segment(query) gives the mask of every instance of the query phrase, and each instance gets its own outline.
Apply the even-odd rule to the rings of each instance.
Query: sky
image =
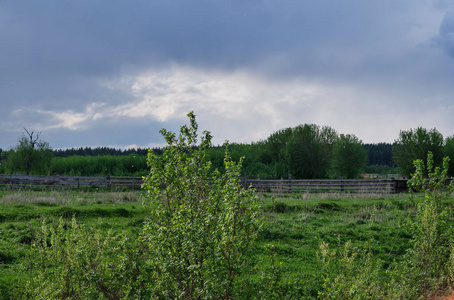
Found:
[[[55,149],[79,147],[113,147],[117,148],[160,147],[165,143],[158,131],[162,128],[177,132],[180,126],[188,123],[187,112],[194,111],[201,131],[208,130],[214,136],[213,143],[249,143],[263,140],[276,131],[306,123],[333,127],[338,133],[353,134],[365,143],[391,143],[399,137],[400,131],[423,127],[428,129],[435,128],[446,137],[454,135],[454,0],[383,0],[379,1],[349,0],[272,0],[223,1],[131,0],[0,0],[0,148],[5,150],[14,146],[25,130],[42,133],[39,137]]]

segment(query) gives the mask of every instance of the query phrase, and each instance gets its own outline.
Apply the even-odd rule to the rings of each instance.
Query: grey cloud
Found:
[[[50,76],[69,72],[84,75],[111,72],[123,63],[159,65],[163,62],[174,61],[229,67],[260,64],[262,60],[277,53],[283,53],[309,65],[316,51],[324,48],[327,61],[347,44],[356,46],[375,41],[378,34],[385,35],[377,24],[384,14],[391,14],[397,5],[393,5],[393,10],[387,10],[385,6],[362,1],[354,1],[350,3],[339,2],[285,1],[277,3],[273,1],[231,1],[225,2],[203,1],[153,1],[149,2],[137,1],[51,1],[47,2],[27,1],[9,1],[4,12],[11,20],[3,30],[4,40],[7,45],[2,51],[3,63],[10,66],[10,71],[14,73],[13,66],[20,72],[39,69],[38,77],[43,74]],[[352,50],[350,45],[344,50]]]
[[[454,9],[452,9],[446,13],[441,24],[439,32],[440,34],[438,38],[438,42],[441,47],[451,56],[454,58]]]
[[[278,1],[266,0],[240,1],[122,1],[116,0],[22,1],[2,0],[0,4],[0,121],[0,148],[11,144],[11,131],[16,132],[26,125],[33,124],[45,127],[56,121],[43,114],[37,116],[36,111],[62,112],[70,111],[77,115],[85,114],[88,105],[106,103],[106,107],[118,107],[139,101],[127,90],[131,87],[105,87],[104,82],[121,82],[128,77],[134,77],[151,70],[169,69],[170,65],[230,74],[241,71],[261,82],[284,83],[291,80],[320,83],[325,88],[336,86],[333,90],[353,88],[351,93],[346,92],[342,97],[353,99],[352,107],[365,107],[355,112],[357,116],[374,111],[379,104],[384,111],[396,105],[402,108],[436,96],[444,105],[452,94],[453,61],[440,56],[435,48],[427,44],[440,28],[437,44],[454,58],[454,17],[452,11],[447,12],[442,22],[439,16],[452,4],[452,0],[422,1],[407,0],[363,1]],[[114,138],[116,144],[124,137],[126,145],[139,142],[128,142],[141,126],[159,127],[156,121],[130,117],[120,121],[137,130],[119,129],[115,123],[119,120],[85,121],[85,128],[71,132],[53,129],[54,135],[62,138],[61,148],[86,136],[86,145],[106,143]],[[300,113],[306,109],[300,105],[294,110],[285,108],[275,113],[295,123],[283,126],[306,122],[310,115],[317,115],[320,123],[330,114],[328,105],[325,110],[314,106],[309,115]],[[247,101],[260,107],[260,99],[254,99],[270,93],[265,85],[262,93],[253,91]],[[238,124],[260,124],[263,115],[259,113]],[[328,99],[319,97],[319,101],[330,103],[338,94],[331,92]],[[238,127],[234,125],[228,134],[231,141]],[[262,130],[278,130],[280,123]],[[22,114],[11,117],[13,112],[21,109]],[[108,134],[110,125],[118,134]],[[171,118],[165,122],[171,126],[175,120]],[[220,124],[230,124],[228,120],[219,120]],[[226,86],[225,82],[219,82],[218,86]],[[278,97],[286,97],[284,90]],[[204,116],[205,123],[211,116]],[[171,97],[182,96],[176,93]]]

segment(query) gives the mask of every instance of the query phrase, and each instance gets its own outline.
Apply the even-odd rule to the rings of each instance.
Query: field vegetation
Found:
[[[388,275],[394,264],[406,261],[416,236],[409,227],[409,219],[417,214],[419,202],[425,198],[422,194],[410,197],[405,194],[396,195],[318,194],[282,195],[260,194],[258,200],[260,216],[263,226],[247,257],[251,266],[239,281],[244,285],[241,298],[276,299],[294,298],[315,299],[348,299],[367,291],[383,295],[390,280]],[[144,222],[149,214],[149,208],[143,205],[144,193],[140,191],[122,192],[32,191],[2,191],[1,195],[0,230],[2,238],[0,242],[0,299],[15,299],[24,292],[24,287],[33,288],[29,280],[37,273],[31,268],[37,259],[37,250],[33,243],[40,240],[44,224],[48,229],[63,226],[65,232],[72,228],[72,222],[90,229],[89,236],[93,239],[97,233],[102,241],[108,240],[110,249],[104,249],[105,260],[113,259],[120,254],[113,251],[123,241],[123,246],[138,250]],[[145,253],[138,253],[128,261],[123,257],[125,262],[130,264],[133,259],[144,259]],[[99,255],[100,244],[91,245],[93,253]],[[445,208],[452,206],[453,202],[450,197],[443,202]],[[104,279],[119,290],[118,281]],[[341,297],[340,292],[347,289],[352,294]],[[137,282],[131,285],[139,289],[143,283]],[[107,271],[98,266],[99,276]],[[369,290],[374,281],[378,290]],[[370,299],[375,297],[364,295],[360,299]],[[423,288],[418,293],[423,294]]]
[[[411,244],[411,234],[404,229],[407,216],[416,208],[413,200],[404,195],[376,195],[370,198],[359,198],[353,195],[328,194],[322,195],[264,195],[258,197],[263,227],[249,253],[248,261],[255,262],[255,266],[243,275],[242,281],[248,284],[244,291],[252,296],[257,292],[267,296],[268,292],[280,297],[300,296],[315,299],[324,289],[325,282],[320,250],[322,243],[329,245],[330,251],[341,251],[349,240],[351,249],[366,249],[385,266],[389,266],[396,260],[401,260]],[[15,299],[35,273],[30,268],[36,257],[36,248],[31,245],[39,239],[44,225],[57,228],[60,223],[66,229],[71,228],[73,220],[104,238],[110,234],[111,239],[127,236],[130,243],[129,247],[137,247],[145,221],[150,209],[142,204],[144,193],[139,191],[123,192],[99,192],[51,191],[36,192],[24,191],[2,191],[1,195],[0,230],[2,237],[0,247],[0,299]],[[92,245],[95,253],[100,246]],[[106,250],[106,255],[117,255]]]

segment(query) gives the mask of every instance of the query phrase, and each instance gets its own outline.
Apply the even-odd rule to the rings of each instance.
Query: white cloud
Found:
[[[150,117],[162,122],[173,119],[179,119],[191,109],[199,113],[230,119],[245,119],[257,115],[268,118],[276,125],[286,117],[281,114],[281,106],[310,106],[315,94],[320,93],[318,85],[306,83],[301,79],[282,82],[271,81],[254,75],[246,71],[226,72],[204,70],[173,65],[170,69],[155,71],[149,71],[134,77],[129,76],[125,79],[120,79],[117,83],[109,82],[106,86],[128,92],[134,97],[133,101],[110,109],[108,115],[113,116],[126,116],[131,118]]]
[[[34,112],[37,114],[48,116],[41,119],[46,121],[44,124],[36,125],[44,130],[57,129],[65,128],[71,130],[85,129],[89,127],[88,123],[92,121],[100,119],[104,117],[102,113],[102,108],[104,107],[104,103],[91,103],[84,108],[86,109],[82,112],[78,112],[73,110],[65,110],[61,111],[55,110],[48,110],[38,109]],[[20,110],[16,113],[21,114],[26,113],[30,113],[30,108],[25,110]]]

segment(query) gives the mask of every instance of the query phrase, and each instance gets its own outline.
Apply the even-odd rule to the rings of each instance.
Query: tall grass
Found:
[[[262,194],[259,201],[260,209],[264,225],[247,260],[256,266],[248,274],[242,276],[241,283],[245,299],[397,299],[437,298],[448,293],[454,275],[454,253],[448,242],[449,251],[443,251],[443,266],[440,278],[421,282],[421,269],[413,268],[420,259],[417,244],[423,244],[414,231],[410,230],[409,220],[416,222],[418,214],[423,217],[422,205],[426,198],[424,194],[406,195],[382,195],[326,194],[276,195]],[[102,241],[119,243],[121,252],[104,251],[98,270],[106,281],[114,269],[107,268],[111,262],[122,255],[128,264],[141,257],[146,249],[139,247],[138,239],[148,212],[142,205],[142,192],[136,191],[127,192],[29,191],[5,191],[0,193],[0,299],[17,299],[27,280],[36,275],[27,265],[27,259],[34,256],[33,242],[38,242],[44,219],[46,226],[57,229],[61,221],[63,228],[72,228],[72,217],[76,218],[78,224],[88,230],[81,233],[89,236],[96,232],[101,245]],[[453,197],[448,196],[441,203],[442,211],[454,205]],[[114,281],[120,295],[127,295],[129,289]],[[145,280],[149,270],[142,264],[139,277]],[[135,281],[133,286],[135,293],[141,288],[146,289],[143,282]],[[436,223],[449,225],[453,218],[449,214],[448,223]],[[96,248],[91,252],[86,252],[87,257],[96,252]],[[120,266],[112,263],[111,268]]]
[[[143,197],[143,193],[131,191],[118,191],[86,192],[79,192],[71,190],[51,190],[38,192],[29,190],[19,190],[17,191],[7,191],[0,192],[1,197],[0,202],[4,204],[9,203],[23,204],[56,205],[68,206],[69,205],[83,205],[96,203],[97,204],[115,204],[135,202],[140,203]]]

